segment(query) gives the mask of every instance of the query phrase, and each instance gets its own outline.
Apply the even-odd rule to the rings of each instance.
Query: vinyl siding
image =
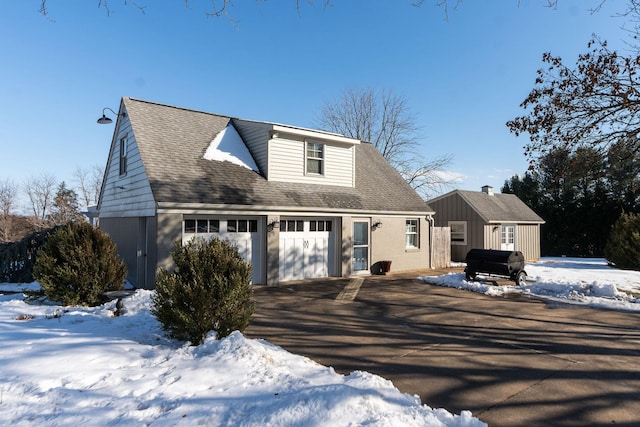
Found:
[[[526,261],[536,261],[540,259],[540,246],[539,242],[540,238],[540,224],[518,224],[516,227],[516,248],[523,253]]]
[[[155,203],[148,180],[128,117],[124,117],[120,120],[118,132],[112,143],[101,197],[99,209],[100,217],[122,217],[153,216],[155,212]],[[126,136],[128,141],[127,160],[127,173],[120,177],[120,140]]]
[[[309,174],[305,173],[306,166],[305,161],[306,139],[292,139],[279,138],[270,140],[269,161],[269,181],[278,181],[354,187],[354,155],[355,151],[353,145],[345,145],[324,143],[324,160],[323,165],[324,171],[323,175]],[[323,143],[320,139],[312,141]]]
[[[268,162],[269,132],[272,126],[265,123],[252,122],[239,120],[234,120],[233,123],[249,150],[260,170],[263,175],[268,178],[269,173]]]
[[[435,212],[434,219],[436,227],[445,227],[449,226],[449,221],[467,221],[467,236],[466,245],[451,244],[451,257],[453,261],[464,261],[466,257],[466,253],[472,248],[485,248],[485,235],[484,222],[474,210],[457,194],[454,194],[450,197],[448,197],[428,203]]]

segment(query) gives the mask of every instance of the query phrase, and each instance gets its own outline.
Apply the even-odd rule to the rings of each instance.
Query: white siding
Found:
[[[354,187],[354,146],[350,145],[324,142],[320,140],[312,140],[316,142],[324,143],[324,173],[320,175],[305,174],[305,159],[306,141],[302,139],[292,139],[279,138],[270,140],[269,161],[269,180],[328,185]]]
[[[144,166],[127,116],[120,119],[119,128],[113,141],[107,166],[106,179],[103,186],[100,207],[100,217],[120,217],[155,216],[155,204]],[[120,146],[120,140],[126,136],[128,140],[127,172],[124,176],[119,175]]]

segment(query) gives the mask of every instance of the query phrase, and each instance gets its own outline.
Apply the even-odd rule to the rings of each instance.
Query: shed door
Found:
[[[506,250],[511,251],[515,250],[515,225],[509,224],[505,225],[502,225],[501,230],[501,250]]]
[[[279,277],[282,281],[326,277],[331,274],[333,266],[332,260],[334,241],[333,220],[325,219],[283,219],[280,222],[279,263]]]

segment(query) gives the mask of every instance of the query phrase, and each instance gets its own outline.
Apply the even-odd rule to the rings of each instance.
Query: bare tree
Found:
[[[451,162],[452,156],[448,155],[427,162],[416,152],[419,141],[419,129],[416,123],[416,117],[410,110],[406,98],[395,94],[389,90],[377,90],[369,88],[348,88],[335,98],[325,102],[321,108],[317,120],[317,126],[327,130],[372,143],[389,162],[421,196],[426,198],[437,190],[450,185],[451,181],[447,174],[439,173]]]
[[[42,227],[46,226],[51,203],[53,202],[56,185],[56,180],[55,176],[43,172],[39,177],[31,177],[24,183],[23,188],[28,198],[36,227]]]
[[[97,204],[103,178],[103,170],[99,165],[95,165],[91,168],[77,167],[74,172],[74,178],[85,208],[92,206]]]
[[[5,242],[12,241],[13,237],[13,226],[14,208],[15,210],[18,194],[18,186],[13,181],[6,179],[0,183],[0,242]]]
[[[622,140],[634,141],[640,137],[640,55],[624,56],[608,49],[606,42],[594,38],[588,45],[590,51],[580,55],[575,67],[567,66],[561,58],[546,52],[541,60],[549,66],[539,69],[534,88],[520,105],[527,113],[506,123],[508,127],[516,136],[528,132],[530,141],[525,147],[525,154],[529,157],[532,167],[536,160],[558,149],[574,150],[585,146],[605,150],[613,144]]]

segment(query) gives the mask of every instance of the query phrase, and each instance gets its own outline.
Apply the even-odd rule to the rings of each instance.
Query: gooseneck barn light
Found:
[[[100,117],[97,121],[98,124],[110,124],[114,121],[113,120],[105,115],[105,111],[108,110],[110,111],[117,116],[119,115],[123,117],[126,117],[126,113],[123,113],[125,112],[119,114],[115,112],[115,111],[108,107],[107,107],[103,109],[102,117]]]

